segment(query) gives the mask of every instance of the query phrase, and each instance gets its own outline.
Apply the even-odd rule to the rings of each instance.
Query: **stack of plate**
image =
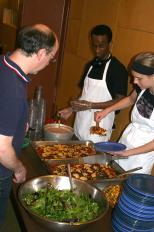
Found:
[[[123,190],[120,198],[117,205],[116,206],[113,211],[112,218],[112,224],[114,231],[115,232],[154,232],[154,176],[152,176],[144,174],[135,174],[128,178],[123,187]]]

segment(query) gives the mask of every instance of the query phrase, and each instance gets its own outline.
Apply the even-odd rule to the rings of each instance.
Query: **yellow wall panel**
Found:
[[[69,18],[72,19],[70,18],[76,19],[80,19],[81,17],[83,8],[84,0],[71,0],[70,13]]]
[[[68,32],[67,35],[66,50],[72,53],[76,54],[79,40],[80,26],[80,21],[78,20],[71,20],[69,24]]]
[[[153,26],[154,18],[154,0],[122,0],[121,3],[120,11],[119,16],[118,25],[122,27],[135,29],[143,31],[152,32],[154,33],[154,24]]]
[[[80,92],[80,88],[78,86],[79,81],[81,77],[83,70],[83,64],[84,62],[79,58],[75,56],[70,53],[66,53],[65,56],[62,72],[63,74],[63,78],[62,78],[60,83],[59,84],[57,100],[59,102],[58,107],[61,108],[67,105],[69,100],[75,97],[79,96]]]
[[[120,28],[118,28],[115,40],[113,46],[113,53],[117,55],[124,63],[126,65],[128,65],[129,62],[132,57],[133,56],[138,53],[144,51],[154,51],[154,34],[140,31],[135,30],[131,30]]]

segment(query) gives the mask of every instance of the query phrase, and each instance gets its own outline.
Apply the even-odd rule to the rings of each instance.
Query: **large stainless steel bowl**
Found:
[[[76,179],[72,179],[73,183],[73,187],[77,193],[81,193],[82,192],[86,193],[92,197],[102,208],[102,211],[98,217],[86,222],[81,222],[83,223],[77,222],[60,222],[47,219],[40,216],[31,211],[25,203],[23,199],[23,195],[26,193],[36,192],[40,190],[40,189],[49,185],[50,184],[57,189],[63,190],[66,189],[71,189],[70,185],[69,178],[64,176],[59,176],[47,175],[49,176],[44,176],[38,177],[28,181],[20,186],[19,190],[18,195],[20,202],[25,209],[31,216],[36,221],[40,224],[48,229],[52,229],[52,230],[60,232],[61,231],[79,231],[101,219],[107,212],[109,205],[106,199],[102,193],[101,191],[85,182]]]
[[[73,128],[69,126],[62,124],[54,123],[50,123],[52,124],[46,124],[44,127],[44,136],[45,140],[50,141],[50,140],[55,141],[60,141],[65,140],[63,141],[71,140],[72,137],[74,133]]]

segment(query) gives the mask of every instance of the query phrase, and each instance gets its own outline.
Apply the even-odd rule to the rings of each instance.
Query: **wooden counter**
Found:
[[[13,190],[11,195],[11,199],[17,216],[21,229],[22,232],[34,232],[32,231],[43,232],[51,231],[53,230],[48,230],[42,227],[32,219],[31,218],[28,213],[24,210],[20,204],[17,196],[17,192],[19,185],[14,184],[13,186]],[[48,174],[46,168],[37,156],[31,147],[30,145],[28,148],[22,150],[21,159],[27,168],[28,173],[27,174],[27,179],[30,179],[39,176]],[[85,232],[96,232],[94,231],[101,232],[113,232],[111,225],[111,209],[109,209],[108,213],[103,217],[101,221],[100,221],[96,224],[91,225],[82,231]]]

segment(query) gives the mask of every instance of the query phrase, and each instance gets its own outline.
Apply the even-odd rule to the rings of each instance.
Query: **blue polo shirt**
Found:
[[[7,136],[13,136],[13,146],[15,150],[17,155],[20,153],[22,144],[24,139],[27,120],[28,110],[26,88],[27,90],[27,85],[30,80],[24,72],[13,62],[9,58],[9,54],[4,55],[0,57],[0,134]],[[12,172],[0,164],[0,177],[9,176]]]

